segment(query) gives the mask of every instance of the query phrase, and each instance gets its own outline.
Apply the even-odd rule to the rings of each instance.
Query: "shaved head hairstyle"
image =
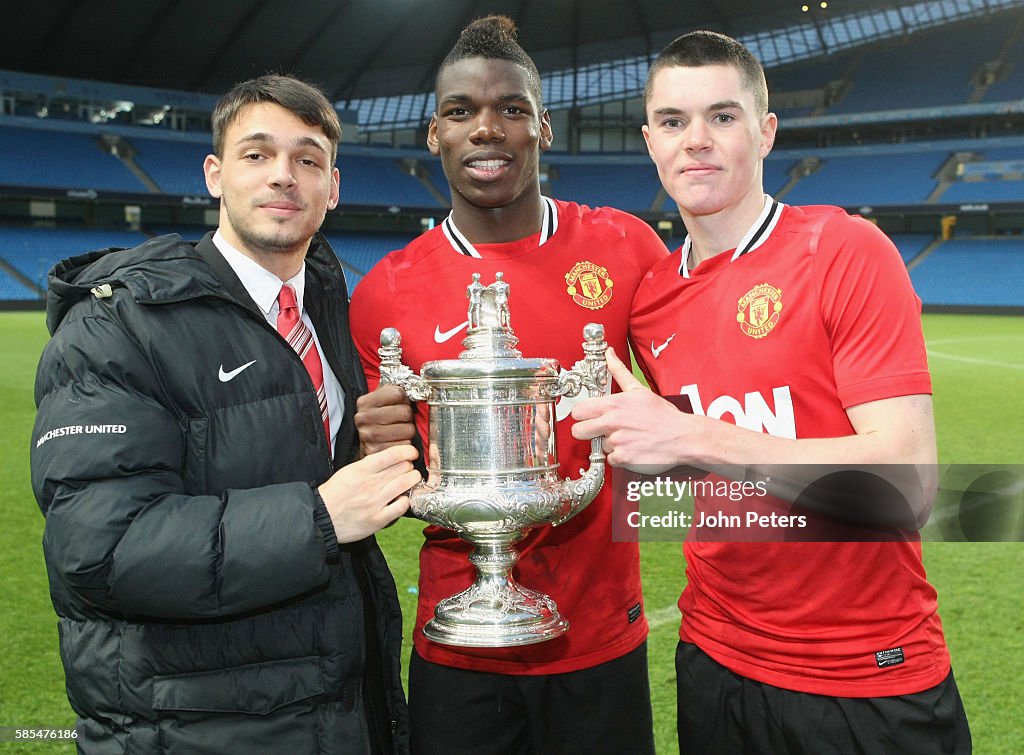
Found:
[[[663,69],[673,67],[701,67],[715,65],[726,65],[735,67],[740,73],[745,87],[752,93],[758,117],[764,117],[768,112],[768,91],[763,69],[760,63],[748,49],[735,39],[716,32],[702,30],[691,32],[678,37],[661,52],[649,69],[644,94],[645,110],[650,98],[656,74]]]

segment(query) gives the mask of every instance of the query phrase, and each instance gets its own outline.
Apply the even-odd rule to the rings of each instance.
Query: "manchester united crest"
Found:
[[[612,297],[612,290],[613,282],[609,277],[607,269],[588,261],[580,261],[564,276],[567,284],[567,292],[577,304],[583,307],[594,310],[600,309],[608,303]]]
[[[743,333],[755,339],[760,339],[772,331],[779,321],[782,308],[782,290],[767,283],[763,283],[754,287],[738,300],[738,309],[737,320]]]

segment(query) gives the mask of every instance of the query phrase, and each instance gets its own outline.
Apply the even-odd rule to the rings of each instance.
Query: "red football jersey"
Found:
[[[832,207],[789,207],[768,199],[764,211],[737,249],[716,255],[687,272],[688,245],[652,269],[639,288],[632,307],[631,334],[644,371],[661,395],[687,395],[696,413],[728,421],[745,428],[787,438],[830,438],[855,434],[845,409],[872,400],[931,392],[917,298],[896,248],[873,224]],[[694,643],[733,672],[783,689],[854,698],[916,693],[942,682],[949,670],[949,657],[937,611],[936,593],[926,580],[918,542],[705,542],[693,530],[684,545],[688,583],[679,602],[683,616],[680,638]],[[694,521],[718,505],[721,501],[696,500]]]
[[[645,222],[620,211],[544,199],[548,214],[542,232],[510,243],[470,245],[447,221],[385,258],[358,284],[351,302],[351,329],[372,390],[379,381],[377,348],[381,329],[392,325],[402,333],[403,362],[418,373],[425,361],[458,358],[467,329],[467,286],[476,272],[486,286],[500,270],[510,287],[511,324],[524,356],[555,358],[567,370],[583,357],[583,328],[589,321],[604,324],[607,342],[621,354],[626,354],[628,314],[632,297],[645,271],[668,254],[663,242]],[[513,575],[525,587],[549,594],[571,626],[567,633],[553,640],[516,648],[462,648],[430,642],[420,630],[433,615],[435,603],[468,587],[476,576],[468,557],[472,547],[449,530],[427,525],[420,560],[419,600],[414,641],[417,652],[431,662],[461,668],[509,674],[551,674],[588,668],[631,652],[645,640],[649,628],[643,615],[638,545],[611,541],[611,482],[607,477],[602,491],[584,512],[560,527],[543,526],[532,529],[516,546],[521,556]],[[590,443],[572,439],[569,412],[575,399],[560,399],[556,406],[560,476],[577,478],[588,465]],[[428,436],[428,405],[420,401],[416,421],[422,439]]]

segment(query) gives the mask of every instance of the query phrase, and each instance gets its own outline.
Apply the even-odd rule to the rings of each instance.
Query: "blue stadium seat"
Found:
[[[595,207],[608,206],[631,212],[647,212],[656,197],[660,186],[656,169],[652,162],[622,162],[610,157],[603,162],[591,161],[585,164],[550,159],[546,162],[557,169],[558,177],[550,180],[549,196]]]
[[[31,187],[143,193],[148,190],[118,158],[102,150],[98,143],[99,131],[94,135],[2,125],[0,129],[0,143],[3,147],[0,159],[0,185]]]
[[[1024,277],[1024,238],[955,239],[945,242],[910,272],[915,289],[925,304],[973,306],[1024,306],[1024,286],[1020,285]]]
[[[390,252],[405,247],[417,234],[344,233],[331,231],[325,234],[338,257],[346,264],[345,271],[350,293],[365,273]]]
[[[892,234],[890,238],[899,251],[901,256],[905,263],[909,263],[918,255],[935,239],[935,235],[931,234]]]
[[[828,204],[849,207],[918,204],[924,202],[936,185],[935,174],[950,155],[948,150],[903,154],[877,154],[865,149],[862,154],[835,156],[822,153],[822,165],[817,172],[802,179],[783,199],[787,204]]]
[[[142,243],[147,237],[140,233],[120,231],[76,229],[20,228],[0,227],[0,256],[26,278],[32,281],[43,291],[46,287],[46,275],[53,265],[65,258],[86,252],[109,247],[131,247]],[[37,299],[38,295],[9,276],[1,276],[5,291],[15,284],[12,294],[0,293],[0,299]],[[26,290],[29,296],[23,295]]]
[[[19,281],[8,275],[4,274],[0,274],[0,301],[28,301],[37,300],[41,298],[38,292],[26,286]]]
[[[990,180],[986,181],[958,181],[951,185],[943,194],[941,198],[942,203],[990,202],[1020,202],[1024,197],[1024,180]]]
[[[962,104],[966,103],[974,90],[971,80],[980,67],[998,52],[1009,32],[1005,19],[973,19],[950,27],[921,30],[911,36],[865,48],[853,72],[850,90],[838,103],[827,110],[827,114],[841,114]],[[968,28],[972,39],[988,39],[990,43],[974,45],[962,43]]]
[[[1019,100],[1024,92],[1024,45],[1018,40],[1017,44],[1011,46],[1003,63],[1006,65],[1005,78],[993,84],[987,89],[983,98],[983,102],[1001,102],[1015,100]]]
[[[342,146],[337,162],[341,175],[340,205],[398,206],[404,208],[433,208],[441,206],[438,202],[416,177],[403,172],[394,157],[376,157],[347,153]],[[423,153],[415,153],[412,157],[420,157]]]
[[[164,193],[191,196],[208,196],[202,168],[206,156],[212,152],[212,144],[131,137],[129,141],[136,151],[135,161],[160,188]]]

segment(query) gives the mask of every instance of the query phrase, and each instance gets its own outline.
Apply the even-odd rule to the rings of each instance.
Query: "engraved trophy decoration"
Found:
[[[590,396],[603,395],[608,379],[603,326],[591,323],[584,328],[583,359],[564,373],[555,359],[523,357],[509,322],[509,285],[498,271],[492,284],[485,287],[476,273],[468,287],[469,327],[459,359],[426,362],[419,376],[401,362],[401,336],[393,327],[381,331],[380,382],[401,385],[412,400],[427,401],[430,407],[428,479],[410,490],[411,509],[418,518],[454,531],[476,548],[469,558],[477,569],[477,579],[467,590],[441,601],[423,631],[433,641],[457,646],[508,647],[547,641],[564,633],[569,628],[550,596],[520,586],[510,574],[519,557],[514,546],[532,527],[563,524],[590,504],[603,484],[605,463],[600,438],[592,439],[589,467],[578,479],[559,479],[555,432],[555,398],[577,395],[585,388]]]

